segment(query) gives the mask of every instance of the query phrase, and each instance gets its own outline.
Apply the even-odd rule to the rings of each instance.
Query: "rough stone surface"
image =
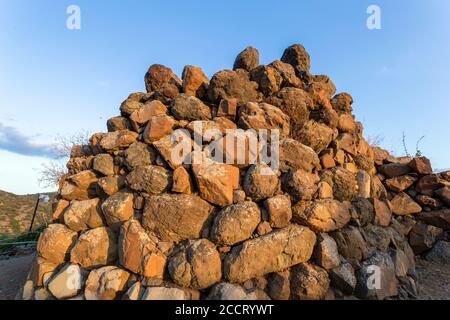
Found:
[[[56,264],[60,264],[68,260],[70,251],[74,245],[77,239],[77,233],[69,229],[61,224],[52,224],[42,233],[37,244],[37,252],[39,256],[47,260]]]
[[[145,229],[153,231],[162,241],[179,241],[187,239],[196,239],[201,237],[203,232],[211,219],[211,214],[213,207],[199,197],[194,195],[176,194],[163,194],[165,195],[150,196],[146,202],[142,222]],[[189,220],[189,224],[184,222]]]
[[[264,236],[244,242],[244,244],[233,249],[224,262],[224,275],[227,280],[234,282],[243,282],[254,277],[261,276],[267,273],[281,271],[299,263],[308,261],[312,254],[316,240],[316,236],[312,231],[305,227],[295,225],[291,225],[283,229],[277,230]],[[258,264],[253,263],[253,258],[258,256],[259,262]]]
[[[86,231],[80,235],[77,242],[70,252],[70,259],[71,263],[79,265],[85,269],[90,269],[97,268],[102,266],[114,264],[117,258],[117,238],[116,234],[106,227],[100,227],[98,228]]]
[[[104,216],[109,227],[114,231],[118,231],[123,222],[127,221],[133,216],[134,210],[133,208],[134,198],[133,194],[128,192],[118,192],[106,199],[101,206]]]
[[[231,205],[225,208],[218,213],[214,220],[211,231],[211,239],[216,243],[223,245],[234,245],[250,238],[257,227],[261,220],[261,214],[259,208],[254,202],[247,201]]]
[[[329,287],[330,282],[327,271],[315,265],[308,263],[301,263],[292,268],[291,283],[291,298],[298,300],[320,300],[324,299]]]
[[[113,300],[117,299],[126,291],[126,287],[130,274],[126,271],[120,268],[113,266],[105,266],[91,271],[86,281],[85,294],[85,300]]]
[[[72,230],[77,232],[82,231],[89,229],[100,227],[104,225],[104,220],[103,215],[100,204],[100,199],[96,198],[95,199],[80,201],[72,201],[67,209],[64,211],[63,218],[65,225]]]
[[[122,225],[120,233],[118,249],[118,253],[121,265],[128,270],[148,278],[162,278],[166,264],[166,256],[160,252],[156,244],[137,220],[132,219]]]
[[[169,274],[176,284],[182,287],[187,287],[195,289],[204,289],[209,287],[220,281],[222,275],[220,255],[216,249],[215,245],[206,239],[199,240],[193,240],[176,248],[169,261],[168,268]]]
[[[315,231],[320,232],[330,232],[339,229],[343,228],[350,220],[350,214],[348,205],[335,200],[328,199],[330,200],[319,200],[315,202],[312,206],[305,211],[306,221],[309,227]]]

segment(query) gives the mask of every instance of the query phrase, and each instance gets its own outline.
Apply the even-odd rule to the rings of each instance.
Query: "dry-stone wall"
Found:
[[[334,84],[327,76],[310,74],[310,56],[300,44],[285,49],[282,59],[260,66],[258,50],[250,47],[239,54],[232,70],[219,71],[209,80],[198,66],[185,66],[181,80],[168,67],[152,64],[145,76],[146,93],[133,93],[120,105],[120,116],[107,120],[108,133],[94,133],[88,145],[74,147],[68,164],[69,174],[62,179],[53,215],[54,222],[41,235],[37,248],[37,255],[20,298],[27,299],[338,299],[353,297],[364,299],[404,298],[416,296],[418,284],[415,273],[415,255],[422,254],[449,262],[449,243],[444,241],[450,226],[450,172],[434,174],[428,158],[395,158],[381,148],[370,146],[364,138],[362,124],[352,116],[352,97],[346,93],[336,93]],[[279,140],[268,140],[266,146],[276,145],[279,163],[276,170],[261,162],[251,160],[250,136],[244,136],[244,148],[230,148],[227,142],[239,138],[236,129],[267,129],[278,134]],[[218,162],[207,152],[212,145],[233,163]],[[181,157],[174,157],[180,141],[190,141],[188,153]],[[244,161],[238,161],[238,151],[244,151]]]

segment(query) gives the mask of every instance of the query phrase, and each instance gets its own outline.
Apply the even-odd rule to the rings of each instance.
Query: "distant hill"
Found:
[[[38,195],[37,194],[25,195],[18,195],[0,190],[0,237],[5,236],[14,236],[22,233],[28,230]],[[51,222],[51,200],[55,195],[55,193],[44,193],[50,197],[50,202],[48,203],[41,202],[37,213],[34,225],[35,228]]]

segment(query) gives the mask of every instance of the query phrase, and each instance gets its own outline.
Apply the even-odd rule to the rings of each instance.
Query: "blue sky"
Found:
[[[312,73],[330,75],[338,90],[351,93],[354,99],[354,113],[364,123],[366,136],[384,136],[382,145],[398,155],[402,154],[402,131],[406,134],[408,147],[413,154],[416,140],[425,135],[421,149],[432,161],[435,168],[449,168],[450,162],[450,0],[371,0],[322,1],[318,0],[272,1],[138,1],[75,0],[69,1],[37,0],[0,0],[0,189],[24,194],[42,190],[37,181],[37,169],[47,160],[48,146],[58,135],[72,135],[84,130],[91,132],[106,131],[106,119],[118,114],[119,105],[130,92],[144,91],[143,77],[149,65],[155,63],[167,64],[180,76],[185,64],[200,65],[209,77],[221,69],[231,68],[236,55],[249,44],[260,49],[261,63],[268,63],[281,57],[284,48],[294,43],[302,43],[312,55]],[[81,30],[67,30],[66,25],[66,9],[71,3],[81,7]],[[381,8],[382,30],[370,30],[366,28],[367,6],[375,4]]]

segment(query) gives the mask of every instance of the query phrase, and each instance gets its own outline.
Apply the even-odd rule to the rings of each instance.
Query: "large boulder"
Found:
[[[239,104],[244,104],[248,102],[260,101],[261,95],[258,91],[258,85],[255,81],[250,81],[249,73],[241,69],[235,70],[237,71],[226,70],[218,72],[212,77],[208,91],[208,97],[212,102],[219,103],[221,99],[227,99],[236,98]]]
[[[171,277],[176,284],[182,287],[187,287],[195,289],[204,289],[209,287],[220,281],[222,275],[221,266],[221,261],[219,253],[216,249],[215,245],[206,239],[202,239],[198,240],[192,240],[178,246],[174,251],[170,258],[168,265],[168,270]]]
[[[332,129],[328,126],[324,124],[318,122],[311,120],[304,123],[303,125],[294,127],[292,129],[292,137],[305,145],[311,147],[317,154],[324,150],[328,147],[335,137],[336,131]]]
[[[248,239],[251,237],[261,220],[261,214],[259,209],[255,202],[246,201],[231,205],[220,211],[215,218],[211,230],[211,238],[215,243],[223,245],[229,245],[231,246]]]
[[[188,65],[183,69],[182,78],[183,82],[182,84],[184,93],[191,96],[197,97],[201,99],[206,97],[208,85],[209,85],[209,80],[200,67]]]
[[[437,227],[419,222],[415,224],[411,231],[409,235],[409,243],[415,254],[420,254],[432,248],[436,241],[437,241],[438,237],[442,235],[443,231],[442,229]]]
[[[146,166],[154,164],[156,160],[156,151],[151,147],[144,143],[137,141],[130,145],[125,152],[125,164],[130,171],[139,166]]]
[[[314,251],[314,258],[317,264],[323,268],[329,270],[338,267],[340,264],[340,258],[337,245],[335,241],[332,237],[325,233],[322,233],[317,236],[317,244]]]
[[[196,239],[201,238],[211,219],[211,215],[213,208],[209,203],[194,195],[180,194],[164,194],[148,197],[146,202],[142,220],[143,226],[148,230],[153,231],[162,241],[174,241],[176,242],[187,239]]]
[[[335,200],[328,199],[324,200],[319,200],[314,202],[305,212],[306,222],[311,229],[317,232],[329,232],[337,230],[342,228],[347,225],[350,220],[350,213],[348,204],[337,201]]]
[[[447,209],[435,210],[427,212],[422,212],[416,215],[415,218],[429,225],[430,225],[447,230],[449,230],[450,228],[450,209],[446,208]]]
[[[70,259],[71,263],[79,265],[85,269],[90,269],[97,268],[102,266],[114,264],[117,259],[117,235],[110,229],[106,227],[100,227],[98,228],[86,231],[80,235],[77,242],[70,252]]]
[[[66,264],[50,281],[48,285],[48,289],[53,296],[58,299],[67,299],[72,298],[78,295],[84,287],[84,283],[86,279],[86,273],[78,265],[74,264]]]
[[[298,300],[320,300],[325,298],[329,287],[330,281],[326,270],[318,266],[308,263],[300,263],[292,268],[291,275],[291,298]]]
[[[270,167],[264,164],[257,164],[251,166],[247,171],[243,184],[243,188],[247,195],[255,201],[263,200],[269,197],[273,196],[278,187],[279,182],[277,173],[273,172]]]
[[[223,206],[229,205],[233,203],[233,190],[237,189],[239,185],[239,168],[230,165],[218,163],[204,163],[196,166],[194,172],[200,196],[204,199],[216,205]]]
[[[181,85],[181,80],[175,75],[171,69],[165,66],[158,64],[152,64],[149,68],[145,76],[145,83],[147,92],[160,91],[158,92],[176,91],[177,94]]]
[[[132,144],[137,139],[138,135],[137,133],[129,130],[122,130],[106,133],[100,141],[99,145],[103,150],[108,151],[116,150],[121,148],[125,148]]]
[[[80,201],[72,201],[67,209],[64,211],[63,218],[65,225],[69,227],[72,230],[77,232],[82,231],[89,229],[100,227],[104,225],[104,220],[103,215],[100,204],[100,199],[96,198],[95,199]]]
[[[320,167],[320,161],[315,151],[309,147],[304,145],[296,140],[290,139],[285,139],[280,142],[280,155],[279,153],[280,169],[283,171],[287,171],[290,169],[296,170],[301,169],[308,172],[311,172],[315,169]]]
[[[233,67],[234,70],[241,69],[243,69],[247,71],[250,71],[256,68],[259,64],[259,53],[257,49],[252,47],[248,47],[243,50],[243,51],[239,53],[235,60]]]
[[[295,225],[290,225],[288,227],[274,231],[264,236],[246,241],[242,245],[235,247],[225,260],[223,270],[225,278],[232,282],[236,282],[241,283],[252,278],[264,275],[268,273],[280,271],[302,262],[308,261],[312,254],[314,246],[316,242],[316,236],[311,230],[306,227]],[[256,257],[258,257],[258,263],[254,263]]]
[[[416,203],[410,196],[405,193],[401,193],[397,194],[390,202],[392,210],[393,213],[397,215],[410,215],[418,213],[422,211],[422,209],[419,204]]]
[[[121,265],[132,272],[136,273],[148,278],[162,278],[166,264],[166,256],[160,252],[156,244],[141,225],[138,220],[132,219],[122,225],[120,233],[118,249],[118,253]]]
[[[309,120],[310,111],[313,107],[313,101],[306,91],[298,88],[287,87],[282,89],[278,92],[267,99],[267,102],[281,109],[286,115],[290,117],[291,121],[291,128],[294,135],[296,134],[296,129]]]
[[[258,104],[253,102],[250,102],[240,108],[238,114],[239,117],[238,122],[239,127],[246,130],[251,129],[259,130],[262,129],[274,129],[279,130],[279,134],[281,138],[288,137],[290,132],[290,121],[289,117],[276,107],[266,103],[262,103]]]
[[[368,256],[368,249],[365,241],[358,228],[354,226],[348,226],[340,230],[334,232],[330,234],[333,237],[337,244],[339,253],[346,259],[350,262],[357,262],[366,259]]]
[[[191,120],[189,121],[198,120],[207,120],[211,119],[211,112],[210,108],[206,105],[199,99],[193,96],[185,94],[179,94],[174,100],[171,106],[170,110],[171,112],[177,120]]]
[[[104,216],[109,227],[114,231],[118,231],[123,222],[127,221],[133,216],[134,212],[133,203],[134,205],[134,195],[131,193],[122,191],[114,194],[105,200],[101,206]]]
[[[357,181],[354,173],[346,169],[339,167],[337,167],[330,170],[322,171],[321,175],[321,179],[329,184],[333,188],[333,192],[334,198],[340,201],[351,200],[357,196]]]
[[[69,229],[65,226],[61,224],[51,224],[45,229],[39,238],[37,245],[37,252],[39,256],[47,260],[56,264],[60,264],[68,260],[70,251],[75,244],[77,239],[77,233]]]
[[[129,187],[133,190],[139,192],[144,192],[148,194],[160,194],[171,189],[172,179],[172,175],[170,171],[160,166],[148,165],[150,166],[139,166],[135,168],[132,172],[127,175],[126,180]]]
[[[317,183],[318,184],[320,180],[319,176],[315,173],[310,173],[300,169],[300,170],[291,171],[283,176],[284,190],[290,194],[294,201],[307,200],[311,200],[317,191],[318,187]]]
[[[126,291],[127,282],[130,276],[128,272],[116,266],[106,266],[101,268],[92,270],[87,278],[85,290],[85,300],[114,300],[119,298]]]
[[[276,68],[269,65],[261,65],[251,71],[250,75],[252,80],[259,84],[259,89],[263,94],[267,96],[277,92],[280,90],[283,79],[281,75]]]
[[[289,197],[285,195],[279,195],[269,198],[264,201],[264,207],[266,211],[268,216],[267,218],[272,228],[283,228],[287,226],[292,218],[291,201]]]
[[[63,182],[60,190],[60,194],[62,198],[69,201],[76,200],[85,200],[96,197],[96,184],[98,180],[97,176],[94,172],[89,170],[85,170],[78,173],[74,175],[70,176]]]
[[[294,44],[286,49],[283,54],[281,61],[288,63],[293,66],[297,74],[309,73],[310,65],[310,57],[307,51],[302,45],[298,44]]]

